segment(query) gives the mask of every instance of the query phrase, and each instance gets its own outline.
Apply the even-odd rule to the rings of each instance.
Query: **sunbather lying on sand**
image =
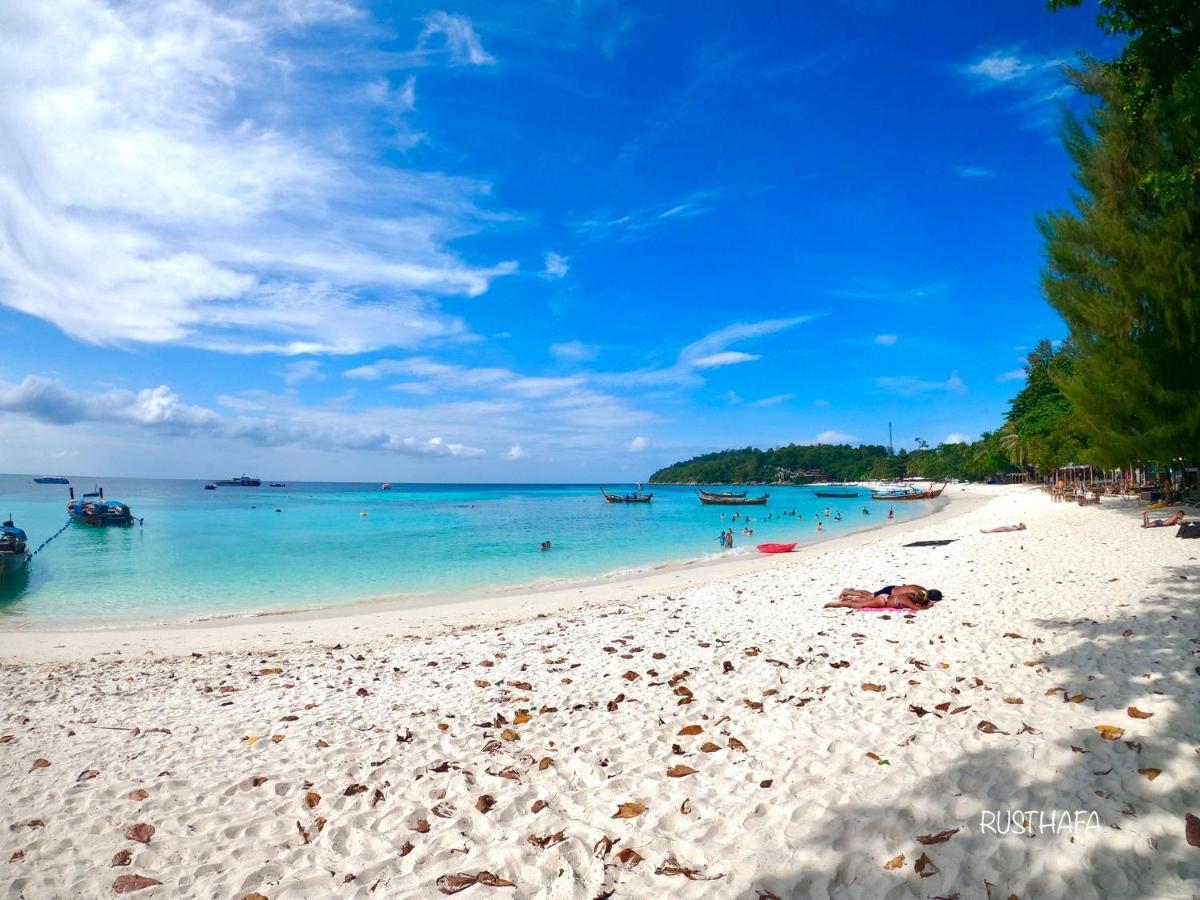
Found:
[[[987,529],[981,529],[981,533],[997,533],[1019,531],[1026,529],[1026,525],[1023,522],[1016,525],[1008,525]]]
[[[932,603],[940,601],[942,597],[941,591],[934,589],[927,589],[919,585],[888,585],[874,592],[860,589],[846,588],[841,592],[839,600],[826,604],[825,608],[843,607],[856,609],[867,608],[893,608],[928,609]]]
[[[1150,519],[1147,511],[1143,510],[1143,528],[1162,527],[1167,527],[1177,525],[1183,522],[1186,514],[1181,510],[1166,518]]]

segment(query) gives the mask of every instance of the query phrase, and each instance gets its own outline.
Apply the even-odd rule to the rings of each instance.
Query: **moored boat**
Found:
[[[387,482],[381,484],[381,490],[386,491],[392,491],[392,484]]]
[[[608,492],[601,486],[600,490],[604,498],[607,503],[650,503],[653,497],[653,493],[644,493],[639,490],[629,494],[615,494]]]
[[[798,544],[794,543],[765,543],[757,545],[756,549],[760,552],[766,554],[785,553],[792,552]]]
[[[702,496],[712,497],[720,499],[739,498],[747,497],[748,491],[734,492],[728,491],[716,492],[703,489],[698,489],[698,493]]]
[[[872,490],[871,495],[873,500],[886,501],[890,502],[897,501],[936,499],[944,490],[947,484],[943,484],[937,487],[931,486],[925,490],[913,487],[895,490],[881,491]]]
[[[814,496],[825,498],[854,498],[860,495],[856,487],[842,487],[819,485],[814,485],[809,487]]]
[[[47,484],[66,485],[70,483],[66,477],[60,476],[40,476],[33,479],[34,482],[40,484]]]
[[[127,504],[116,500],[105,499],[103,488],[99,488],[94,492],[88,492],[76,498],[72,487],[70,491],[71,498],[67,505],[67,510],[72,521],[84,524],[96,526],[114,525],[123,526],[131,525],[136,520]]]
[[[277,482],[270,482],[268,487],[279,488],[287,487],[287,483]]]
[[[748,497],[745,492],[738,494],[725,493],[717,494],[701,491],[697,491],[701,503],[705,505],[764,505],[768,502],[769,494],[765,493],[758,497]]]
[[[209,491],[214,491],[218,488],[216,484],[211,482],[204,485],[204,490]]]
[[[219,486],[231,486],[254,487],[261,486],[262,482],[260,478],[243,475],[234,478],[221,480],[216,480],[215,484]]]
[[[19,573],[26,565],[32,556],[28,550],[26,533],[20,528],[15,526],[11,518],[0,524],[0,582]]]

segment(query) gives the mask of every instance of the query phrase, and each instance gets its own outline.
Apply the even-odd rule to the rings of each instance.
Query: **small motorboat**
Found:
[[[758,497],[748,497],[745,492],[732,494],[728,492],[717,494],[701,490],[697,492],[702,505],[724,505],[728,506],[743,505],[764,505],[768,502],[769,494],[765,493]]]
[[[11,518],[0,524],[0,583],[11,577],[15,576],[24,569],[31,557],[28,550],[26,533],[21,529],[15,526]]]
[[[60,476],[40,476],[33,479],[34,482],[40,484],[47,484],[66,485],[70,483],[66,477]]]
[[[792,552],[797,545],[794,541],[793,543],[765,543],[757,545],[756,549],[760,552],[766,554],[787,553]]]
[[[382,483],[380,489],[384,491],[392,491],[392,484],[386,482]]]
[[[204,485],[204,490],[209,491],[213,491],[217,490],[217,485],[211,482]]]
[[[277,482],[270,482],[268,487],[277,488],[282,488],[287,487],[287,483]]]
[[[67,510],[72,521],[93,526],[103,526],[107,525],[128,526],[139,520],[133,517],[128,505],[120,501],[105,499],[103,488],[84,494],[76,499],[73,488],[69,488],[71,498],[67,505]]]

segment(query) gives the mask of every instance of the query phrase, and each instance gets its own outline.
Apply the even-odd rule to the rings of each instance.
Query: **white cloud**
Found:
[[[1024,379],[1026,375],[1024,368],[1020,368],[1007,371],[996,376],[996,381],[1001,383],[1011,381]]]
[[[192,438],[205,436],[269,447],[292,446],[330,450],[371,450],[417,456],[480,457],[485,450],[435,434],[426,438],[403,433],[404,420],[416,421],[412,412],[386,409],[349,412],[334,404],[317,407],[300,405],[286,397],[250,392],[249,397],[222,397],[222,404],[243,414],[231,417],[207,408],[186,403],[166,385],[134,391],[115,389],[91,395],[70,389],[59,380],[30,375],[16,386],[0,382],[0,410],[17,413],[39,422],[72,428],[94,423],[110,428],[125,425],[160,434]],[[425,412],[431,420],[455,421],[461,426],[486,414],[497,414],[502,410],[452,406]]]
[[[283,382],[290,387],[307,380],[323,380],[326,376],[322,373],[320,361],[307,359],[293,362],[284,367],[282,374]]]
[[[816,437],[816,443],[821,444],[843,444],[850,443],[857,440],[856,436],[832,429],[819,433]]]
[[[551,344],[549,348],[550,353],[559,361],[568,363],[575,362],[585,362],[595,359],[599,352],[599,347],[576,340],[567,342]]]
[[[787,402],[795,398],[795,393],[786,393],[766,397],[756,400],[748,404],[750,407],[761,408],[776,406]]]
[[[554,252],[547,252],[545,259],[543,275],[549,278],[560,279],[566,276],[569,270],[568,259]]]
[[[0,303],[53,323],[76,339],[101,344],[176,343],[230,352],[349,353],[461,334],[466,325],[438,309],[438,297],[483,294],[493,278],[516,270],[512,262],[480,267],[465,263],[447,248],[451,240],[482,227],[489,218],[475,203],[490,190],[486,183],[430,172],[373,166],[352,134],[364,95],[315,89],[290,77],[289,41],[295,29],[319,24],[331,41],[356,14],[347,4],[314,0],[214,9],[202,0],[167,5],[102,3],[98,0],[48,0],[8,7],[0,34],[0,218]],[[442,28],[452,52],[474,54],[462,21],[435,17],[425,27]],[[315,132],[308,112],[318,102],[344,126],[338,132]],[[402,106],[411,92],[408,82],[396,97]]]
[[[817,399],[813,401],[813,406],[817,408],[828,408],[830,404],[827,400],[823,399]]]
[[[879,334],[874,337],[874,343],[881,346],[892,346],[896,344],[898,339],[897,335],[893,334]]]
[[[748,362],[752,362],[761,359],[759,355],[736,351],[725,351],[702,357],[691,359],[691,366],[697,369],[713,369]]]
[[[968,444],[971,442],[971,438],[965,434],[957,432],[954,432],[946,436],[942,443],[947,444]]]
[[[504,455],[505,458],[509,460],[518,460],[523,458],[527,455],[519,444],[514,444]]]
[[[490,65],[495,63],[496,59],[485,50],[469,19],[463,16],[450,14],[443,11],[436,11],[424,17],[425,26],[418,41],[418,49],[426,49],[432,37],[444,37],[446,49],[454,63],[468,63],[474,65]]]
[[[628,448],[629,452],[640,452],[645,450],[650,446],[650,442],[647,437],[639,435],[633,438]]]
[[[1023,78],[1033,70],[1034,66],[1012,53],[994,52],[967,67],[967,72],[986,81],[1005,83]]]
[[[875,379],[877,386],[903,396],[910,396],[928,392],[944,391],[954,393],[963,394],[967,392],[967,386],[956,372],[952,372],[949,378],[945,381],[932,381],[909,375],[880,377]]]
[[[811,320],[813,316],[806,315],[748,323],[739,323],[719,329],[684,347],[673,365],[661,368],[648,368],[622,372],[599,373],[595,377],[601,383],[627,387],[656,385],[690,387],[697,387],[705,382],[698,372],[759,359],[757,355],[725,349],[730,345],[784,331]]]
[[[694,218],[711,212],[715,201],[719,196],[719,190],[709,189],[693,192],[671,202],[654,206],[640,208],[617,214],[605,212],[572,223],[572,227],[579,233],[595,239],[614,237],[629,239],[640,237],[642,233],[674,221]]]
[[[994,178],[996,174],[995,170],[987,167],[968,165],[956,165],[953,170],[958,177],[966,179]]]

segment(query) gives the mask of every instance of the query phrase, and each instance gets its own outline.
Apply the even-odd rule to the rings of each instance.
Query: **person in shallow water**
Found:
[[[843,589],[838,600],[826,604],[825,608],[843,607],[856,609],[865,608],[889,608],[928,609],[932,604],[941,600],[943,595],[940,590],[925,588],[919,585],[908,584],[906,585],[888,585],[874,592],[851,588]]]
[[[540,551],[546,551],[552,549],[552,541],[547,540],[540,543]]]

